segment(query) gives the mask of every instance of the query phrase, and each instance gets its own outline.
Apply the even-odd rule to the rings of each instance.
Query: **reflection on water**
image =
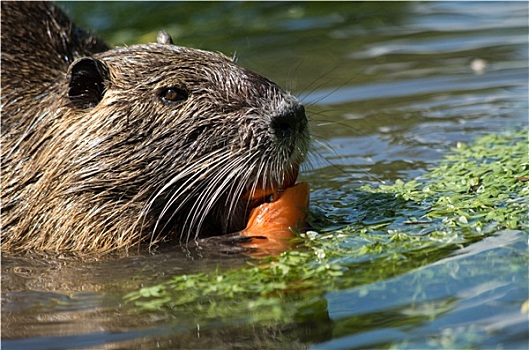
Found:
[[[173,3],[103,2],[63,4],[82,26],[94,29],[115,45],[154,41],[156,31],[164,27],[178,44],[236,55],[239,63],[266,76],[296,93],[306,104],[315,138],[313,155],[302,176],[312,186],[311,209],[326,216],[329,228],[342,226],[355,220],[355,210],[346,204],[354,202],[355,190],[361,184],[413,178],[460,141],[468,141],[480,135],[514,129],[527,124],[528,88],[527,2],[324,3],[267,3],[263,2]],[[328,292],[311,303],[311,320],[301,318],[296,324],[280,323],[258,326],[240,320],[222,319],[203,328],[190,319],[173,319],[165,314],[153,313],[138,315],[121,300],[125,293],[166,280],[171,275],[242,266],[247,259],[239,256],[213,256],[200,252],[169,252],[84,262],[72,257],[42,257],[18,258],[2,256],[2,346],[15,349],[58,347],[147,346],[202,348],[236,347],[301,348],[311,345],[322,349],[384,346],[396,341],[409,348],[448,347],[466,334],[468,343],[478,347],[524,348],[527,340],[526,315],[520,313],[520,306],[527,297],[526,254],[526,234],[510,232],[469,246],[454,257],[442,256],[437,262],[394,278],[360,285],[349,290]],[[484,264],[483,276],[465,276],[466,264]],[[425,276],[439,276],[443,283],[436,284]],[[503,271],[503,276],[488,276],[489,271]]]

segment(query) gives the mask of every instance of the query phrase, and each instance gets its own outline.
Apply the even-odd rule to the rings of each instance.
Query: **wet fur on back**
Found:
[[[267,79],[234,64],[232,60],[220,54],[165,44],[140,45],[111,49],[100,40],[75,27],[60,10],[50,3],[2,3],[2,251],[29,251],[33,250],[99,252],[127,249],[143,243],[148,246],[170,240],[185,243],[200,237],[234,232],[243,228],[249,208],[245,194],[257,188],[274,188],[295,182],[298,164],[305,158],[309,136],[304,109],[295,98]],[[21,27],[21,17],[28,24]]]

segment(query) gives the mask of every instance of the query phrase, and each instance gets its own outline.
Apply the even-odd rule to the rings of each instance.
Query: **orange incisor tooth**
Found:
[[[260,237],[243,246],[266,251],[271,254],[278,253],[287,249],[288,245],[288,239],[295,237],[291,229],[302,228],[305,224],[306,214],[309,202],[309,186],[307,182],[303,182],[277,192],[273,194],[274,201],[269,203],[264,203],[251,210],[247,227],[240,234],[244,236],[255,236]]]

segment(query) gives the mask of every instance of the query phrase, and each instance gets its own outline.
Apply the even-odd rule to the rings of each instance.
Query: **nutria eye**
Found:
[[[176,104],[184,101],[188,98],[188,94],[186,90],[179,88],[173,87],[169,87],[171,88],[166,88],[160,91],[160,97],[162,101],[163,102],[169,104]]]

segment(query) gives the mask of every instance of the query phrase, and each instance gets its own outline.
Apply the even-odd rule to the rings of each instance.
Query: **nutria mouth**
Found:
[[[161,242],[187,243],[202,237],[232,233],[244,229],[250,210],[281,189],[293,186],[297,177],[300,163],[305,159],[310,137],[304,108],[297,99],[271,81],[234,63],[232,59],[221,54],[173,45],[167,34],[161,35],[158,43],[112,48],[75,26],[52,2],[1,2],[2,118],[2,250],[17,251],[37,250],[99,252],[130,248],[142,244],[152,247]]]
[[[245,194],[244,193],[243,199],[248,200],[250,210],[255,208],[264,203],[274,202],[278,198],[274,198],[274,194],[281,193],[288,188],[293,187],[296,183],[299,171],[299,165],[293,165],[293,171],[289,174],[284,176],[284,180],[282,184],[274,186],[264,186],[261,181],[257,181],[253,183]]]
[[[306,128],[301,128],[292,147],[296,148],[295,152],[277,145],[279,141],[274,141],[276,148],[271,152],[275,157],[268,156],[267,154],[257,150],[248,157],[248,150],[244,148],[237,150],[241,155],[227,162],[225,156],[213,157],[213,153],[225,153],[217,150],[206,156],[210,166],[204,171],[194,171],[193,165],[201,169],[203,162],[193,163],[189,172],[194,174],[183,182],[176,178],[167,182],[150,203],[143,217],[151,214],[158,218],[155,226],[152,232],[157,235],[164,236],[176,226],[181,233],[180,238],[181,243],[186,243],[199,237],[207,237],[237,232],[245,228],[251,210],[264,203],[274,201],[274,195],[287,188],[294,186],[298,176],[300,162],[304,160],[306,152],[308,132]],[[283,150],[291,156],[285,160],[276,155],[277,150]],[[186,216],[183,225],[177,221],[182,212]]]

